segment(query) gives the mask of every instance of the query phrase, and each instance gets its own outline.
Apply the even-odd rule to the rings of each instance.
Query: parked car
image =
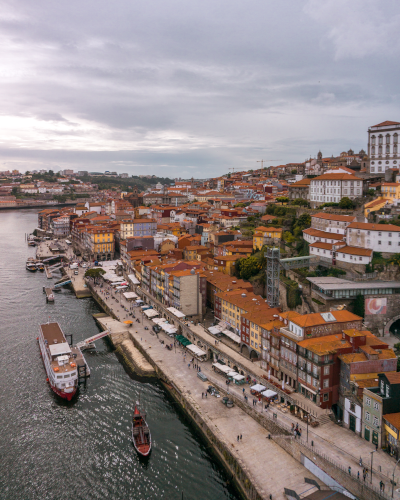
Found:
[[[79,275],[79,271],[77,270],[75,270],[74,273],[74,275]]]
[[[83,263],[81,265],[82,268],[86,268],[87,266],[87,264]]]

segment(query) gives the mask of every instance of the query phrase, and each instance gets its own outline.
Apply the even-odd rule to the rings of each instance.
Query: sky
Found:
[[[0,12],[0,170],[64,169],[126,172],[132,175],[154,175],[173,178],[203,178],[221,175],[232,169],[255,169],[264,166],[304,161],[322,151],[324,156],[338,155],[341,151],[367,149],[367,128],[386,120],[400,121],[399,97],[400,5],[399,0],[241,0],[146,0],[88,0],[82,1],[2,0]]]

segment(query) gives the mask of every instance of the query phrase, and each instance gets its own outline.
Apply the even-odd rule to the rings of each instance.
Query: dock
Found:
[[[48,266],[45,266],[45,271],[47,279],[51,279],[53,277],[51,272]]]
[[[45,287],[44,290],[44,291],[46,295],[46,302],[54,302],[54,296],[52,288]]]

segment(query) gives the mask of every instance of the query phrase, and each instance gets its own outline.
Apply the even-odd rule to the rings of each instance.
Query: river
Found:
[[[37,225],[37,210],[0,211],[0,274],[1,290],[0,313],[0,498],[9,500],[118,499],[150,500],[154,499],[179,500],[238,500],[239,496],[227,481],[227,477],[193,427],[158,381],[133,377],[126,372],[106,340],[96,341],[96,352],[85,354],[92,373],[86,388],[81,388],[77,401],[68,403],[58,399],[48,386],[36,339],[39,325],[49,320],[59,322],[65,333],[72,333],[75,343],[99,331],[91,315],[100,311],[92,299],[77,299],[68,288],[55,295],[55,304],[47,304],[42,288],[50,282],[42,272],[31,273],[25,269],[26,258],[35,254],[35,248],[28,247],[25,241],[25,233],[30,233]],[[134,404],[139,395],[152,433],[153,447],[150,458],[142,461],[135,452],[130,437],[130,422]]]

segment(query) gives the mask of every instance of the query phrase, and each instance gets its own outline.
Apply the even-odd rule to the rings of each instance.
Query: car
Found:
[[[81,265],[82,268],[86,268],[87,266],[87,264],[83,263]]]
[[[79,271],[77,270],[75,270],[74,273],[74,275],[79,275]]]

